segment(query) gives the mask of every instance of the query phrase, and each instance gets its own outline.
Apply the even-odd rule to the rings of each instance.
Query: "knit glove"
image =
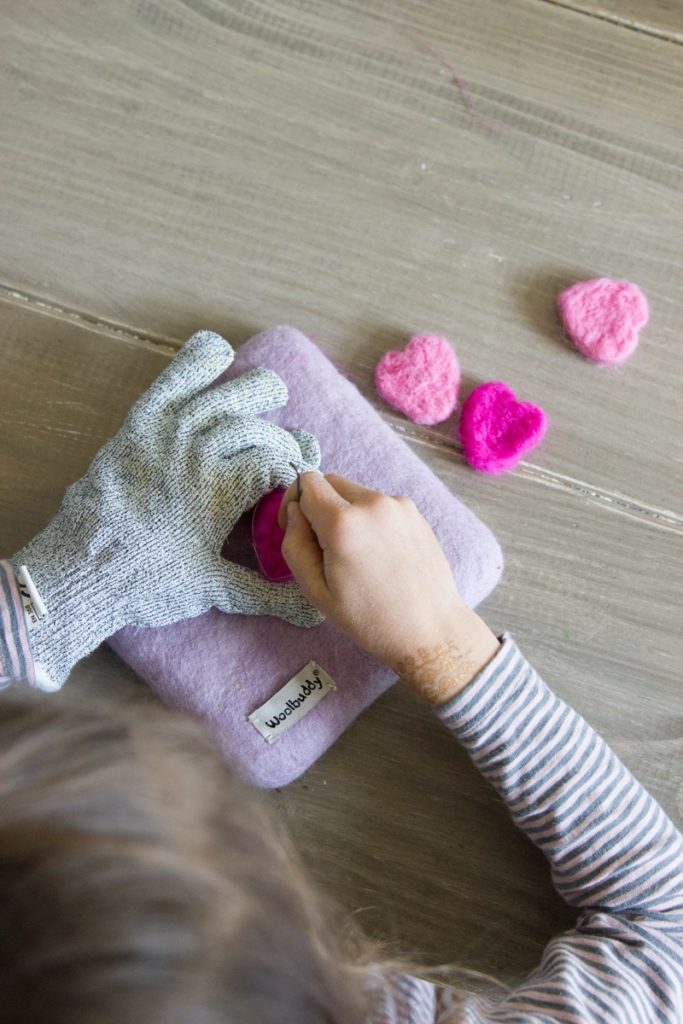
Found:
[[[125,625],[158,627],[201,614],[213,606],[227,613],[275,615],[293,624],[309,627],[324,619],[305,599],[297,583],[270,583],[254,571],[222,558],[219,552],[236,522],[263,494],[293,481],[297,471],[318,470],[321,455],[316,438],[302,430],[287,431],[257,416],[288,403],[287,387],[278,374],[267,368],[256,368],[214,388],[205,389],[233,363],[234,349],[219,335],[203,330],[192,337],[130,411],[120,431],[100,449],[85,475],[67,489],[59,512],[48,526],[10,559],[15,573],[25,564],[48,613],[29,633],[38,684],[42,689],[59,689],[76,662]]]

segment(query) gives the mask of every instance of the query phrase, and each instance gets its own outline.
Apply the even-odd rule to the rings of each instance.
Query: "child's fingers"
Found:
[[[284,494],[278,511],[277,522],[281,529],[286,529],[287,520],[286,509],[289,502],[297,499],[297,482],[296,480],[288,486]]]
[[[347,502],[352,503],[359,502],[378,492],[367,488],[345,477],[334,473],[326,474],[326,479],[331,485]]]
[[[294,500],[289,503],[285,535],[281,547],[282,554],[300,586],[302,591],[312,604],[319,606],[327,594],[327,586],[324,573],[323,553],[318,542],[316,535],[306,517],[303,513],[298,502]]]
[[[329,518],[330,513],[343,507],[348,503],[339,495],[321,472],[309,472],[300,474],[302,509],[318,537],[322,539],[321,532],[325,533],[324,520]],[[278,517],[279,524],[283,530],[286,525],[286,508],[288,503],[299,498],[296,479],[288,488],[283,497]]]
[[[320,539],[324,541],[325,522],[330,512],[363,499],[375,492],[363,487],[355,482],[336,474],[309,473],[301,475],[301,507]],[[279,526],[284,530],[286,522],[286,505],[297,498],[297,484],[295,480],[288,488],[283,497],[278,517]]]

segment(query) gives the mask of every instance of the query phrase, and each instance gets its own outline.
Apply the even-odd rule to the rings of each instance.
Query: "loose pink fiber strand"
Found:
[[[459,90],[466,107],[474,116],[478,115],[473,99],[465,83],[448,57],[435,48],[424,36],[414,30],[404,29],[405,34],[412,40],[414,44],[436,60],[450,73],[452,80]]]
[[[402,32],[420,49],[439,63],[448,71],[452,81],[458,89],[466,107],[473,117],[483,124],[487,123],[497,129],[508,130],[502,123],[479,112],[468,88],[452,61],[446,55],[431,44],[429,40],[420,33],[413,29],[409,29],[402,26]]]

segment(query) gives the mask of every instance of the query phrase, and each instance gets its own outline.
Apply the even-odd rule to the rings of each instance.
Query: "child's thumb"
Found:
[[[281,548],[282,554],[305,595],[316,606],[326,587],[323,569],[323,553],[318,543],[317,537],[297,500],[290,500],[286,510],[287,518],[285,535]]]

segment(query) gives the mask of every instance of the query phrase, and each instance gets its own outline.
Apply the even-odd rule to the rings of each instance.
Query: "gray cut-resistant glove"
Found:
[[[275,615],[293,624],[307,627],[321,623],[323,616],[306,601],[297,583],[270,583],[254,571],[223,559],[219,552],[237,520],[265,494],[278,486],[288,486],[299,472],[319,470],[320,452],[317,440],[305,431],[287,431],[257,416],[288,403],[287,387],[276,371],[259,367],[219,386],[205,390],[234,360],[233,348],[217,334],[203,330],[189,339],[166,369],[132,407],[120,431],[100,449],[85,475],[66,490],[60,511],[50,524],[10,560],[15,573],[25,564],[48,613],[29,633],[38,685],[47,690],[60,687],[77,661],[126,624],[156,627],[201,614],[213,606],[225,612]]]

